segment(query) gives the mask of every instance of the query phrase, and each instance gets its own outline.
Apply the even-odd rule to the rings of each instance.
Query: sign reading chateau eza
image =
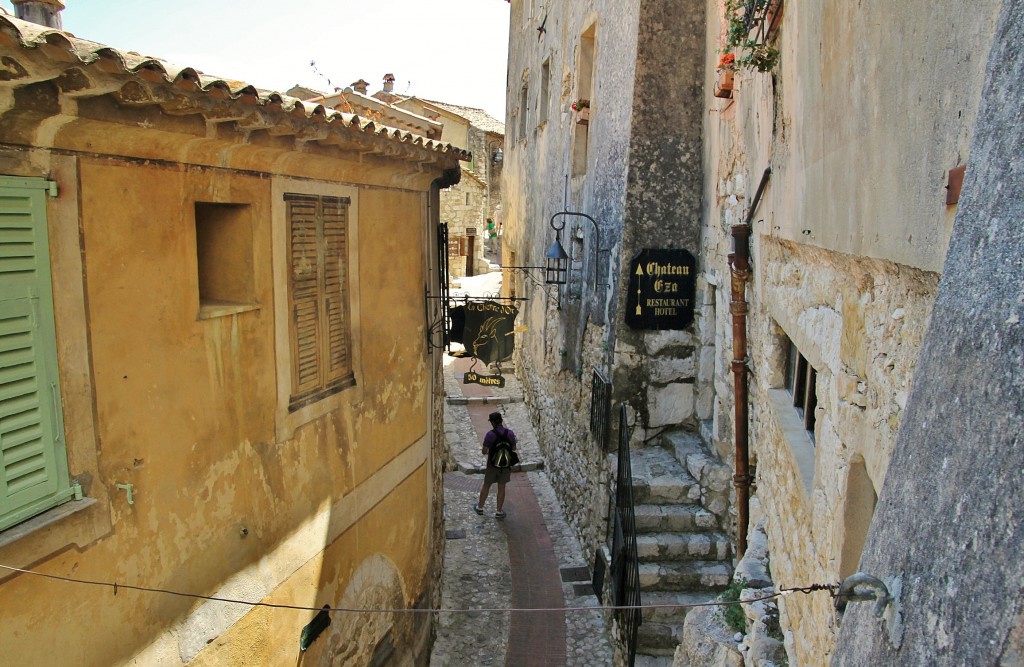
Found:
[[[694,316],[694,309],[696,278],[696,260],[690,252],[684,249],[644,249],[637,254],[630,264],[630,279],[626,303],[625,319],[630,328],[663,330],[684,329],[692,323]]]

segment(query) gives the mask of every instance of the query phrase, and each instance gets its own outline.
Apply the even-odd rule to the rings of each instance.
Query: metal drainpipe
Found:
[[[728,256],[731,276],[731,296],[730,309],[733,327],[733,357],[731,365],[734,376],[735,452],[735,473],[733,478],[737,502],[737,543],[738,557],[742,558],[747,547],[747,537],[749,518],[749,493],[751,482],[749,471],[748,402],[747,321],[748,305],[745,299],[745,286],[750,277],[749,254],[749,241],[752,218],[757,208],[771,172],[769,166],[764,172],[744,224],[732,226],[731,231],[734,241],[734,252]]]

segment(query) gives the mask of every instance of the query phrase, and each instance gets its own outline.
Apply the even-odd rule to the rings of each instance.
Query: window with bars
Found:
[[[348,235],[350,198],[342,197],[287,193],[285,199],[288,234],[289,320],[291,352],[291,384],[289,411],[293,412],[353,385],[354,381],[351,344],[348,261]]]
[[[793,342],[789,341],[786,364],[785,385],[792,397],[792,404],[801,418],[805,429],[808,433],[812,443],[814,442],[815,416],[815,409],[817,405],[816,388],[816,371],[799,351]]]

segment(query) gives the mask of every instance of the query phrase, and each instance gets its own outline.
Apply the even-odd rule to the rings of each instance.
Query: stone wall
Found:
[[[591,215],[601,227],[602,248],[616,247],[623,218],[628,142],[633,63],[629,44],[635,44],[636,8],[621,0],[587,2],[553,1],[536,15],[530,15],[530,2],[512,1],[508,99],[510,111],[505,152],[503,189],[504,225],[503,250],[508,258],[514,252],[517,265],[540,265],[555,236],[547,223],[554,213],[568,209]],[[611,291],[608,266],[618,262],[616,250],[597,253],[595,229],[583,218],[568,218],[560,240],[573,256],[570,284],[560,289],[536,284],[544,275],[517,278],[517,293],[531,299],[522,306],[520,319],[529,329],[517,338],[518,367],[546,464],[568,519],[590,553],[605,541],[609,470],[605,455],[589,438],[590,383],[594,367],[608,371],[612,330],[604,324]],[[622,45],[623,50],[599,46],[594,53],[594,79],[584,82],[579,64],[580,36],[595,23],[598,43]],[[592,99],[590,126],[579,125],[571,106],[575,98],[586,95]],[[586,142],[588,157],[585,173],[573,176],[573,149]],[[541,71],[546,61],[549,69],[548,110],[539,114]],[[529,96],[525,133],[521,131],[520,93],[525,85]],[[599,15],[616,15],[615,22],[596,22]],[[537,27],[547,18],[539,45]],[[605,278],[596,284],[597,262]],[[582,92],[599,82],[590,94]]]
[[[1024,176],[1021,148],[1024,144],[1024,96],[1018,83],[1024,75],[1024,58],[1018,38],[1024,27],[1024,4],[1004,1],[988,70],[963,193],[936,302],[886,482],[861,564],[865,572],[884,581],[894,598],[879,620],[871,603],[850,603],[844,615],[835,664],[841,667],[871,664],[988,665],[1024,665],[1024,625],[1021,613],[1024,536],[1024,502],[1018,490],[1024,462],[1024,371],[1020,362],[1024,354],[1024,262],[1020,250],[1024,243],[1024,197],[1019,186]]]
[[[569,282],[563,287],[542,288],[527,280],[516,281],[516,292],[531,298],[521,317],[529,329],[517,340],[520,368],[553,482],[570,520],[591,548],[606,541],[611,466],[605,453],[592,442],[589,430],[591,384],[595,368],[613,381],[613,432],[619,403],[629,403],[633,445],[645,445],[667,428],[685,426],[696,432],[702,419],[711,420],[712,329],[695,324],[681,332],[633,332],[623,325],[621,296],[627,279],[622,268],[643,248],[685,248],[698,255],[701,164],[699,149],[703,111],[683,104],[701,89],[703,12],[666,0],[638,3],[621,0],[595,0],[587,2],[551,2],[531,17],[529,3],[512,1],[509,77],[510,116],[504,182],[506,252],[515,252],[518,265],[540,265],[555,235],[547,223],[557,211],[585,212],[594,222],[568,215],[559,239],[573,258]],[[539,87],[545,62],[549,71],[548,109],[541,113]],[[589,122],[583,124],[571,104],[582,97],[591,101]],[[593,38],[592,78],[587,80],[585,40]],[[710,309],[698,308],[698,321],[708,321]],[[517,103],[524,87],[529,97],[525,109]],[[679,34],[696,37],[683,42],[693,48],[680,48]],[[545,23],[538,47],[537,26]],[[524,110],[526,131],[521,131]]]
[[[473,155],[473,160],[467,167],[486,185],[484,211],[484,217],[494,218],[501,202],[502,161],[495,161],[494,156],[495,149],[504,147],[504,136],[470,125],[468,132],[469,142],[467,148]]]
[[[486,267],[483,263],[484,245],[486,241],[485,213],[487,202],[486,186],[471,175],[463,173],[461,183],[440,193],[440,220],[448,224],[450,242],[460,239],[468,239],[467,229],[475,230],[475,237],[473,241],[473,256],[450,256],[450,275],[455,278],[471,274],[467,269],[471,265],[473,269],[472,276],[485,271]],[[464,246],[468,249],[468,241],[463,241]]]
[[[746,289],[751,460],[776,582],[784,587],[836,582],[856,564],[876,496],[883,486],[914,378],[916,363],[936,295],[948,231],[956,206],[945,206],[946,170],[964,161],[980,88],[978,53],[987,51],[995,2],[986,2],[963,15],[958,7],[939,12],[919,2],[904,3],[898,8],[878,0],[847,9],[785,4],[777,45],[783,56],[772,74],[737,72],[732,100],[706,97],[709,112],[705,140],[704,252],[709,316],[716,320],[713,422],[707,430],[718,452],[729,461],[734,439],[733,324],[729,311],[731,227],[745,221],[764,167],[772,167],[768,186],[751,219],[752,278]],[[779,603],[790,664],[825,664],[834,652],[837,628],[829,595],[789,596]],[[791,341],[817,373],[813,431],[809,434],[785,387],[787,350]],[[708,1],[708,83],[713,79],[720,34],[713,17],[722,17],[723,1]],[[916,49],[911,56],[903,42],[878,42],[869,24],[881,16]],[[895,66],[913,58],[937,65],[922,71]],[[858,62],[862,67],[837,67],[839,62]],[[889,101],[905,111],[898,114],[888,108]]]
[[[883,483],[910,387],[915,363],[937,289],[938,275],[876,259],[855,257],[759,234],[754,247],[755,279],[748,292],[751,307],[748,322],[748,348],[750,359],[750,426],[751,458],[757,472],[755,481],[767,518],[767,532],[778,555],[775,572],[777,580],[792,586],[839,581],[840,557],[845,537],[844,504],[850,467],[862,459],[876,494]],[[782,605],[784,625],[793,632],[797,661],[830,654],[835,630],[827,595],[809,598],[790,598]],[[778,398],[784,383],[787,340],[791,340],[817,371],[817,409],[813,443],[801,424],[793,428],[794,410],[788,394]],[[720,452],[725,453],[731,444],[733,397],[732,376],[727,371],[732,354],[732,321],[726,308],[719,308],[719,372],[715,374],[719,420],[715,431]],[[719,303],[730,299],[724,258],[718,269]]]
[[[539,373],[531,360],[524,359],[519,352],[516,359],[525,398],[552,483],[561,500],[566,519],[591,555],[607,539],[609,503],[613,493],[614,463],[590,436],[589,419],[590,411],[589,382],[586,392],[580,390],[584,385],[574,375],[563,373],[556,377],[554,386]],[[613,433],[610,441],[616,441]]]

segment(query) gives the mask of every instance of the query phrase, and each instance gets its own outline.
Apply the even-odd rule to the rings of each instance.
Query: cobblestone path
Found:
[[[494,610],[572,607],[591,607],[584,611],[510,613],[505,611],[440,614],[431,667],[501,666],[516,667],[583,667],[613,665],[606,624],[586,574],[588,561],[562,514],[561,508],[544,472],[539,450],[517,383],[510,369],[505,372],[506,388],[494,389],[460,383],[474,360],[445,358],[446,407],[445,424],[449,463],[444,483],[445,493],[446,550],[443,579],[442,606],[446,609],[487,609]],[[479,493],[484,463],[479,444],[489,427],[486,417],[491,411],[503,412],[505,425],[516,431],[524,472],[516,472],[507,487],[505,520],[494,519],[496,487],[492,489],[483,517],[472,511]]]

